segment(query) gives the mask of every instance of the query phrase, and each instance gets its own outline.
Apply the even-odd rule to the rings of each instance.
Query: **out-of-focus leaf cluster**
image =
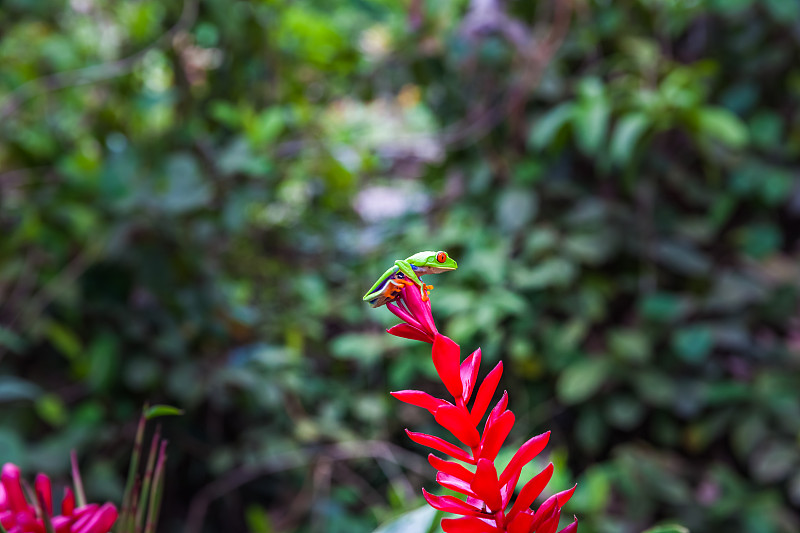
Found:
[[[6,461],[67,476],[64,449],[82,450],[86,488],[108,498],[122,494],[124,463],[139,407],[146,400],[180,406],[187,414],[169,425],[170,455],[161,524],[173,531],[201,510],[208,531],[371,531],[380,521],[420,503],[415,488],[426,478],[410,457],[383,453],[383,440],[408,445],[401,428],[424,430],[431,421],[388,400],[387,390],[424,387],[433,369],[424,350],[381,333],[393,317],[362,304],[361,295],[393,260],[423,249],[446,249],[460,263],[459,271],[432,279],[434,312],[442,330],[466,347],[481,345],[485,359],[506,361],[505,389],[513,390],[520,439],[551,428],[561,476],[552,486],[580,483],[569,510],[580,515],[582,532],[638,532],[658,523],[682,523],[693,531],[796,532],[800,502],[798,252],[800,220],[797,37],[800,10],[781,0],[574,2],[567,34],[547,58],[543,42],[560,29],[551,2],[508,2],[508,11],[476,19],[469,2],[305,1],[203,2],[11,1],[0,12],[0,447]],[[324,452],[347,440],[364,446],[364,459]],[[282,469],[272,460],[288,451],[301,458]]]

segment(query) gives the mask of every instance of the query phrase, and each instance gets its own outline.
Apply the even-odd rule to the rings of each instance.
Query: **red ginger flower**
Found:
[[[46,533],[45,514],[52,525],[55,533],[108,533],[118,516],[116,508],[112,503],[106,503],[101,506],[97,504],[88,504],[76,508],[74,494],[70,488],[66,488],[64,497],[61,504],[61,515],[53,515],[52,491],[50,479],[44,474],[37,475],[34,485],[36,504],[29,503],[23,490],[19,467],[7,462],[0,473],[0,524],[9,533]]]
[[[522,445],[502,472],[497,471],[494,462],[515,421],[514,413],[507,409],[508,396],[506,391],[488,416],[481,434],[478,429],[496,391],[503,369],[502,361],[480,382],[470,409],[468,405],[476,387],[481,355],[480,348],[461,362],[459,345],[436,330],[428,300],[423,301],[416,287],[410,284],[403,288],[398,298],[386,306],[404,322],[386,331],[397,336],[431,343],[434,367],[454,402],[434,397],[422,391],[408,390],[390,393],[397,399],[428,410],[439,424],[451,433],[459,445],[431,435],[405,430],[412,440],[474,467],[470,469],[458,463],[429,454],[429,462],[438,471],[436,479],[440,485],[466,496],[465,500],[450,496],[435,496],[423,490],[424,497],[433,508],[463,516],[462,518],[442,520],[442,528],[447,533],[555,533],[559,523],[562,508],[571,497],[576,487],[552,495],[534,511],[531,506],[553,476],[552,462],[522,487],[513,504],[509,506],[523,467],[543,450],[549,439],[549,432],[533,437]],[[574,533],[578,530],[576,519],[559,533]]]

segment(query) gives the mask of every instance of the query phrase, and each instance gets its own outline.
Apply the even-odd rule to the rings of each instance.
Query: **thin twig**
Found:
[[[318,506],[312,504],[316,502],[328,500],[330,496],[331,483],[333,466],[333,461],[323,455],[314,468],[312,479],[313,479],[313,489],[311,515],[311,524],[310,531],[315,533],[324,531],[325,516],[321,513]]]

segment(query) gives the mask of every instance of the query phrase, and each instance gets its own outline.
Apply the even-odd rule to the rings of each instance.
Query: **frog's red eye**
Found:
[[[436,257],[438,262],[440,263],[444,263],[447,259],[447,254],[444,252],[438,252]]]

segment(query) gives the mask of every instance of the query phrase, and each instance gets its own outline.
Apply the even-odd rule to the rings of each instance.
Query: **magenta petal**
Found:
[[[415,319],[422,323],[423,329],[432,334],[438,333],[435,324],[433,320],[429,302],[423,302],[419,292],[419,288],[415,285],[406,285],[402,291],[403,300],[406,304],[410,312]]]
[[[410,325],[424,332],[424,326],[404,309],[397,304],[393,303],[388,303],[386,306],[389,310],[399,318]]]
[[[11,463],[6,463],[2,468],[0,475],[0,481],[3,485],[7,499],[7,503],[10,509],[17,512],[22,512],[28,510],[28,504],[26,500],[21,486],[20,471],[18,467]]]
[[[40,473],[35,477],[34,485],[37,495],[41,500],[45,507],[45,511],[48,516],[52,516],[53,512],[52,503],[52,491],[50,479],[45,475]]]
[[[116,508],[112,503],[107,503],[94,513],[89,521],[82,528],[78,530],[78,533],[108,533],[118,517],[118,513]]]
[[[71,522],[72,524],[72,518],[67,516],[59,516],[52,517],[51,521],[55,533],[69,533]]]
[[[400,337],[429,343],[432,344],[433,338],[420,329],[408,324],[403,323],[394,326],[386,330],[390,334]]]

